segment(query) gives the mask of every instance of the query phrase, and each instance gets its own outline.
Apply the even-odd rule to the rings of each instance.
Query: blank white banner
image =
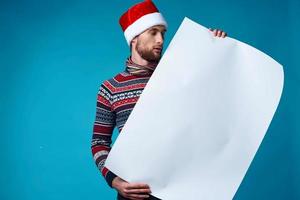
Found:
[[[185,17],[178,30],[148,83],[111,151],[106,162],[106,167],[122,178],[129,182],[143,182],[149,184],[153,195],[164,200],[197,200],[201,199],[210,200],[227,200],[232,199],[248,169],[270,124],[279,102],[283,87],[283,70],[281,65],[267,55],[248,45],[228,37],[224,39],[216,37],[207,29]]]

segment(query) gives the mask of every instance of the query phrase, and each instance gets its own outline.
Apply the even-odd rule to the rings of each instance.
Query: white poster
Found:
[[[106,167],[128,182],[143,182],[149,184],[153,195],[164,200],[229,200],[233,198],[266,132],[278,105],[283,87],[283,70],[281,65],[267,55],[248,45],[231,38],[217,38],[207,29],[189,19],[185,18],[175,35],[143,92],[140,98],[112,149],[106,162]]]

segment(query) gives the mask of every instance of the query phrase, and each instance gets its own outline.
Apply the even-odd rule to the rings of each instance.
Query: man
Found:
[[[145,183],[128,183],[117,176],[103,165],[111,148],[111,138],[114,127],[117,126],[120,133],[139,97],[156,67],[161,57],[167,24],[163,17],[152,1],[147,0],[137,4],[132,7],[122,15],[119,21],[124,33],[127,42],[130,47],[131,53],[126,62],[126,69],[112,78],[103,82],[98,93],[96,119],[94,125],[94,129],[92,141],[92,151],[95,162],[106,180],[109,186],[117,190],[119,200],[134,199],[132,200],[149,199],[158,199],[150,195],[151,191],[149,186]],[[210,30],[214,35],[220,37],[226,37],[226,33],[219,30]]]

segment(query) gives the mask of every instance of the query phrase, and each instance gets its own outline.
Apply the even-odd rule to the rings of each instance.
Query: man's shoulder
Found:
[[[133,79],[133,76],[128,73],[123,71],[123,72],[118,73],[112,77],[108,79],[104,80],[102,84],[104,85],[108,84],[112,85],[116,85],[118,83],[122,83]]]
[[[114,76],[113,77],[106,80],[103,82],[111,82],[109,83],[116,82],[123,82],[133,79],[134,77],[125,71],[118,73]]]
[[[101,86],[108,90],[111,94],[122,92],[134,89],[143,89],[148,81],[149,80],[149,76],[138,76],[132,75],[126,71],[124,71],[115,75],[115,76],[104,81]]]
[[[133,76],[128,73],[124,71],[118,73],[112,77],[103,81],[101,85],[101,87],[103,87],[108,90],[112,92],[116,89],[115,88],[121,87],[127,84],[129,81],[134,79],[134,76]]]

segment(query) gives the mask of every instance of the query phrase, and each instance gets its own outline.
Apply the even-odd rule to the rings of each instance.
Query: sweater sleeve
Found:
[[[93,132],[91,144],[91,148],[94,160],[98,168],[102,174],[109,186],[112,187],[112,182],[116,175],[105,167],[104,166],[107,157],[111,148],[113,130],[115,126],[116,117],[111,105],[112,96],[111,92],[106,88],[104,84],[102,84],[97,95],[97,100],[96,115],[93,127]]]

